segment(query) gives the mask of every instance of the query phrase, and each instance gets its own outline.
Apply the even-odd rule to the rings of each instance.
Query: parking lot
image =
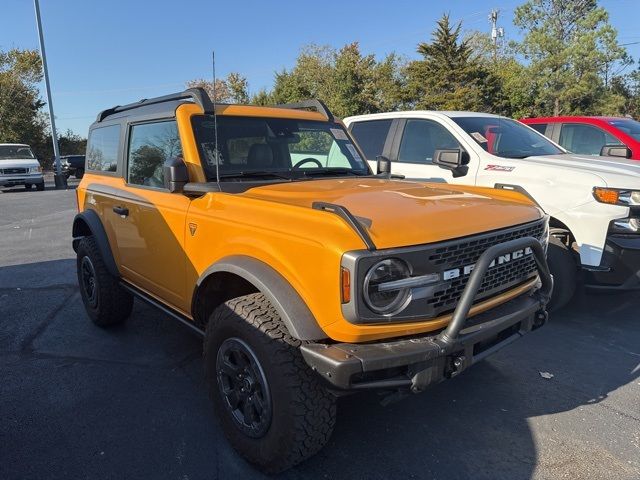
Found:
[[[210,408],[203,380],[200,340],[184,327],[138,301],[131,319],[124,326],[104,331],[92,325],[85,315],[77,288],[70,230],[76,206],[74,190],[54,191],[49,183],[46,192],[7,190],[0,193],[0,453],[0,479],[93,478],[213,479],[261,477],[228,446]],[[340,398],[337,427],[328,446],[312,459],[283,474],[281,478],[412,478],[475,479],[640,478],[640,323],[638,294],[599,295],[583,293],[568,307],[552,316],[548,326],[518,341],[461,375],[424,393],[383,408],[374,393]]]

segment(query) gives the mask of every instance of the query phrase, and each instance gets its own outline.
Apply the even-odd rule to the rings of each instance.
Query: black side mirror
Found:
[[[379,175],[383,175],[390,176],[391,172],[391,163],[389,159],[386,157],[381,155],[376,157],[377,165],[377,174]]]
[[[624,145],[606,145],[601,148],[600,155],[603,156],[607,156],[623,158],[629,159],[633,155],[630,149]]]
[[[173,158],[165,161],[163,168],[164,178],[164,185],[171,193],[182,192],[183,188],[189,181],[189,179],[187,167],[183,160],[178,158]]]
[[[454,178],[460,177],[466,175],[468,172],[470,157],[468,153],[461,149],[444,149],[440,150],[434,150],[432,163],[442,168],[451,171]]]

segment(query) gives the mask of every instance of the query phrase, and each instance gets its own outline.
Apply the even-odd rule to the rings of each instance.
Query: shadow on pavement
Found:
[[[201,365],[201,341],[182,326],[138,301],[131,319],[123,326],[106,330],[93,326],[85,315],[76,286],[74,259],[0,268],[0,377],[3,383],[0,398],[0,478],[263,478],[228,447],[209,405]],[[285,473],[280,478],[458,478],[525,479],[533,476],[542,465],[548,478],[570,472],[576,478],[599,474],[598,468],[620,473],[616,478],[625,478],[626,468],[596,445],[585,452],[586,459],[568,457],[566,446],[590,435],[597,437],[635,427],[624,419],[624,407],[631,399],[616,399],[616,390],[639,377],[640,325],[637,321],[638,302],[633,295],[619,296],[584,295],[552,318],[551,323],[452,380],[436,386],[425,393],[386,407],[379,406],[377,394],[363,394],[340,398],[336,430],[328,446],[315,457]],[[582,408],[610,400],[608,408],[621,409],[619,424],[602,425],[597,409],[588,414],[594,424],[570,430],[558,419],[556,439],[553,426],[543,425],[552,438],[551,451],[540,452],[541,439],[534,434],[531,422],[551,421],[553,413],[566,412],[583,417]],[[553,379],[543,379],[539,372],[552,372]]]

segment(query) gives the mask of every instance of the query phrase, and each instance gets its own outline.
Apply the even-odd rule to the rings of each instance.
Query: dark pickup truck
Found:
[[[67,155],[60,157],[62,173],[68,178],[74,175],[76,179],[81,179],[83,177],[85,169],[85,155]]]

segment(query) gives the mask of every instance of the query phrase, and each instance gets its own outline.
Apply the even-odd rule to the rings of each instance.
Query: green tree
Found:
[[[532,80],[532,76],[528,66],[519,61],[514,45],[508,44],[502,45],[495,49],[490,34],[475,31],[467,34],[466,39],[468,45],[472,51],[471,57],[473,61],[481,63],[486,70],[491,72],[494,79],[494,90],[492,98],[491,112],[515,118],[529,117],[535,113],[532,108],[532,99],[537,96],[536,84]]]
[[[431,43],[419,43],[417,51],[423,58],[409,63],[405,72],[407,78],[406,103],[418,109],[492,111],[499,89],[499,83],[496,77],[475,55],[468,39],[460,39],[462,25],[451,26],[449,15],[445,14],[437,23],[437,29],[433,32]]]
[[[608,14],[604,8],[599,7],[596,0],[530,0],[515,9],[514,24],[525,32],[524,40],[517,46],[519,51],[529,63],[530,76],[535,82],[537,95],[532,100],[532,110],[535,115],[586,114],[600,114],[621,108],[625,101],[608,87],[609,81],[616,69],[623,68],[631,62],[624,48],[617,43],[617,31],[610,25]]]
[[[249,99],[248,86],[248,82],[245,77],[236,72],[232,72],[224,79],[217,79],[215,85],[215,89],[212,81],[201,79],[197,79],[187,82],[187,88],[191,88],[200,87],[205,89],[210,97],[217,102],[224,103],[248,103]]]
[[[276,74],[273,91],[262,99],[270,98],[275,103],[295,102],[311,98],[323,100],[334,114],[341,117],[362,113],[372,113],[399,108],[402,100],[401,93],[403,82],[400,72],[402,63],[395,54],[389,55],[379,62],[372,54],[362,55],[358,42],[345,45],[340,51],[327,46],[311,45],[304,47],[297,59],[295,66],[290,71],[284,70]]]
[[[58,142],[61,155],[84,155],[86,152],[87,139],[76,134],[68,128],[66,131],[58,135]],[[51,134],[47,133],[29,143],[36,154],[41,164],[44,169],[49,169],[53,168],[54,161],[54,157]]]
[[[42,79],[40,58],[37,51],[13,49],[8,51],[0,51],[0,142],[16,142],[34,145],[42,142],[45,134],[46,120],[40,110],[45,104],[39,97],[39,92],[36,84]]]

